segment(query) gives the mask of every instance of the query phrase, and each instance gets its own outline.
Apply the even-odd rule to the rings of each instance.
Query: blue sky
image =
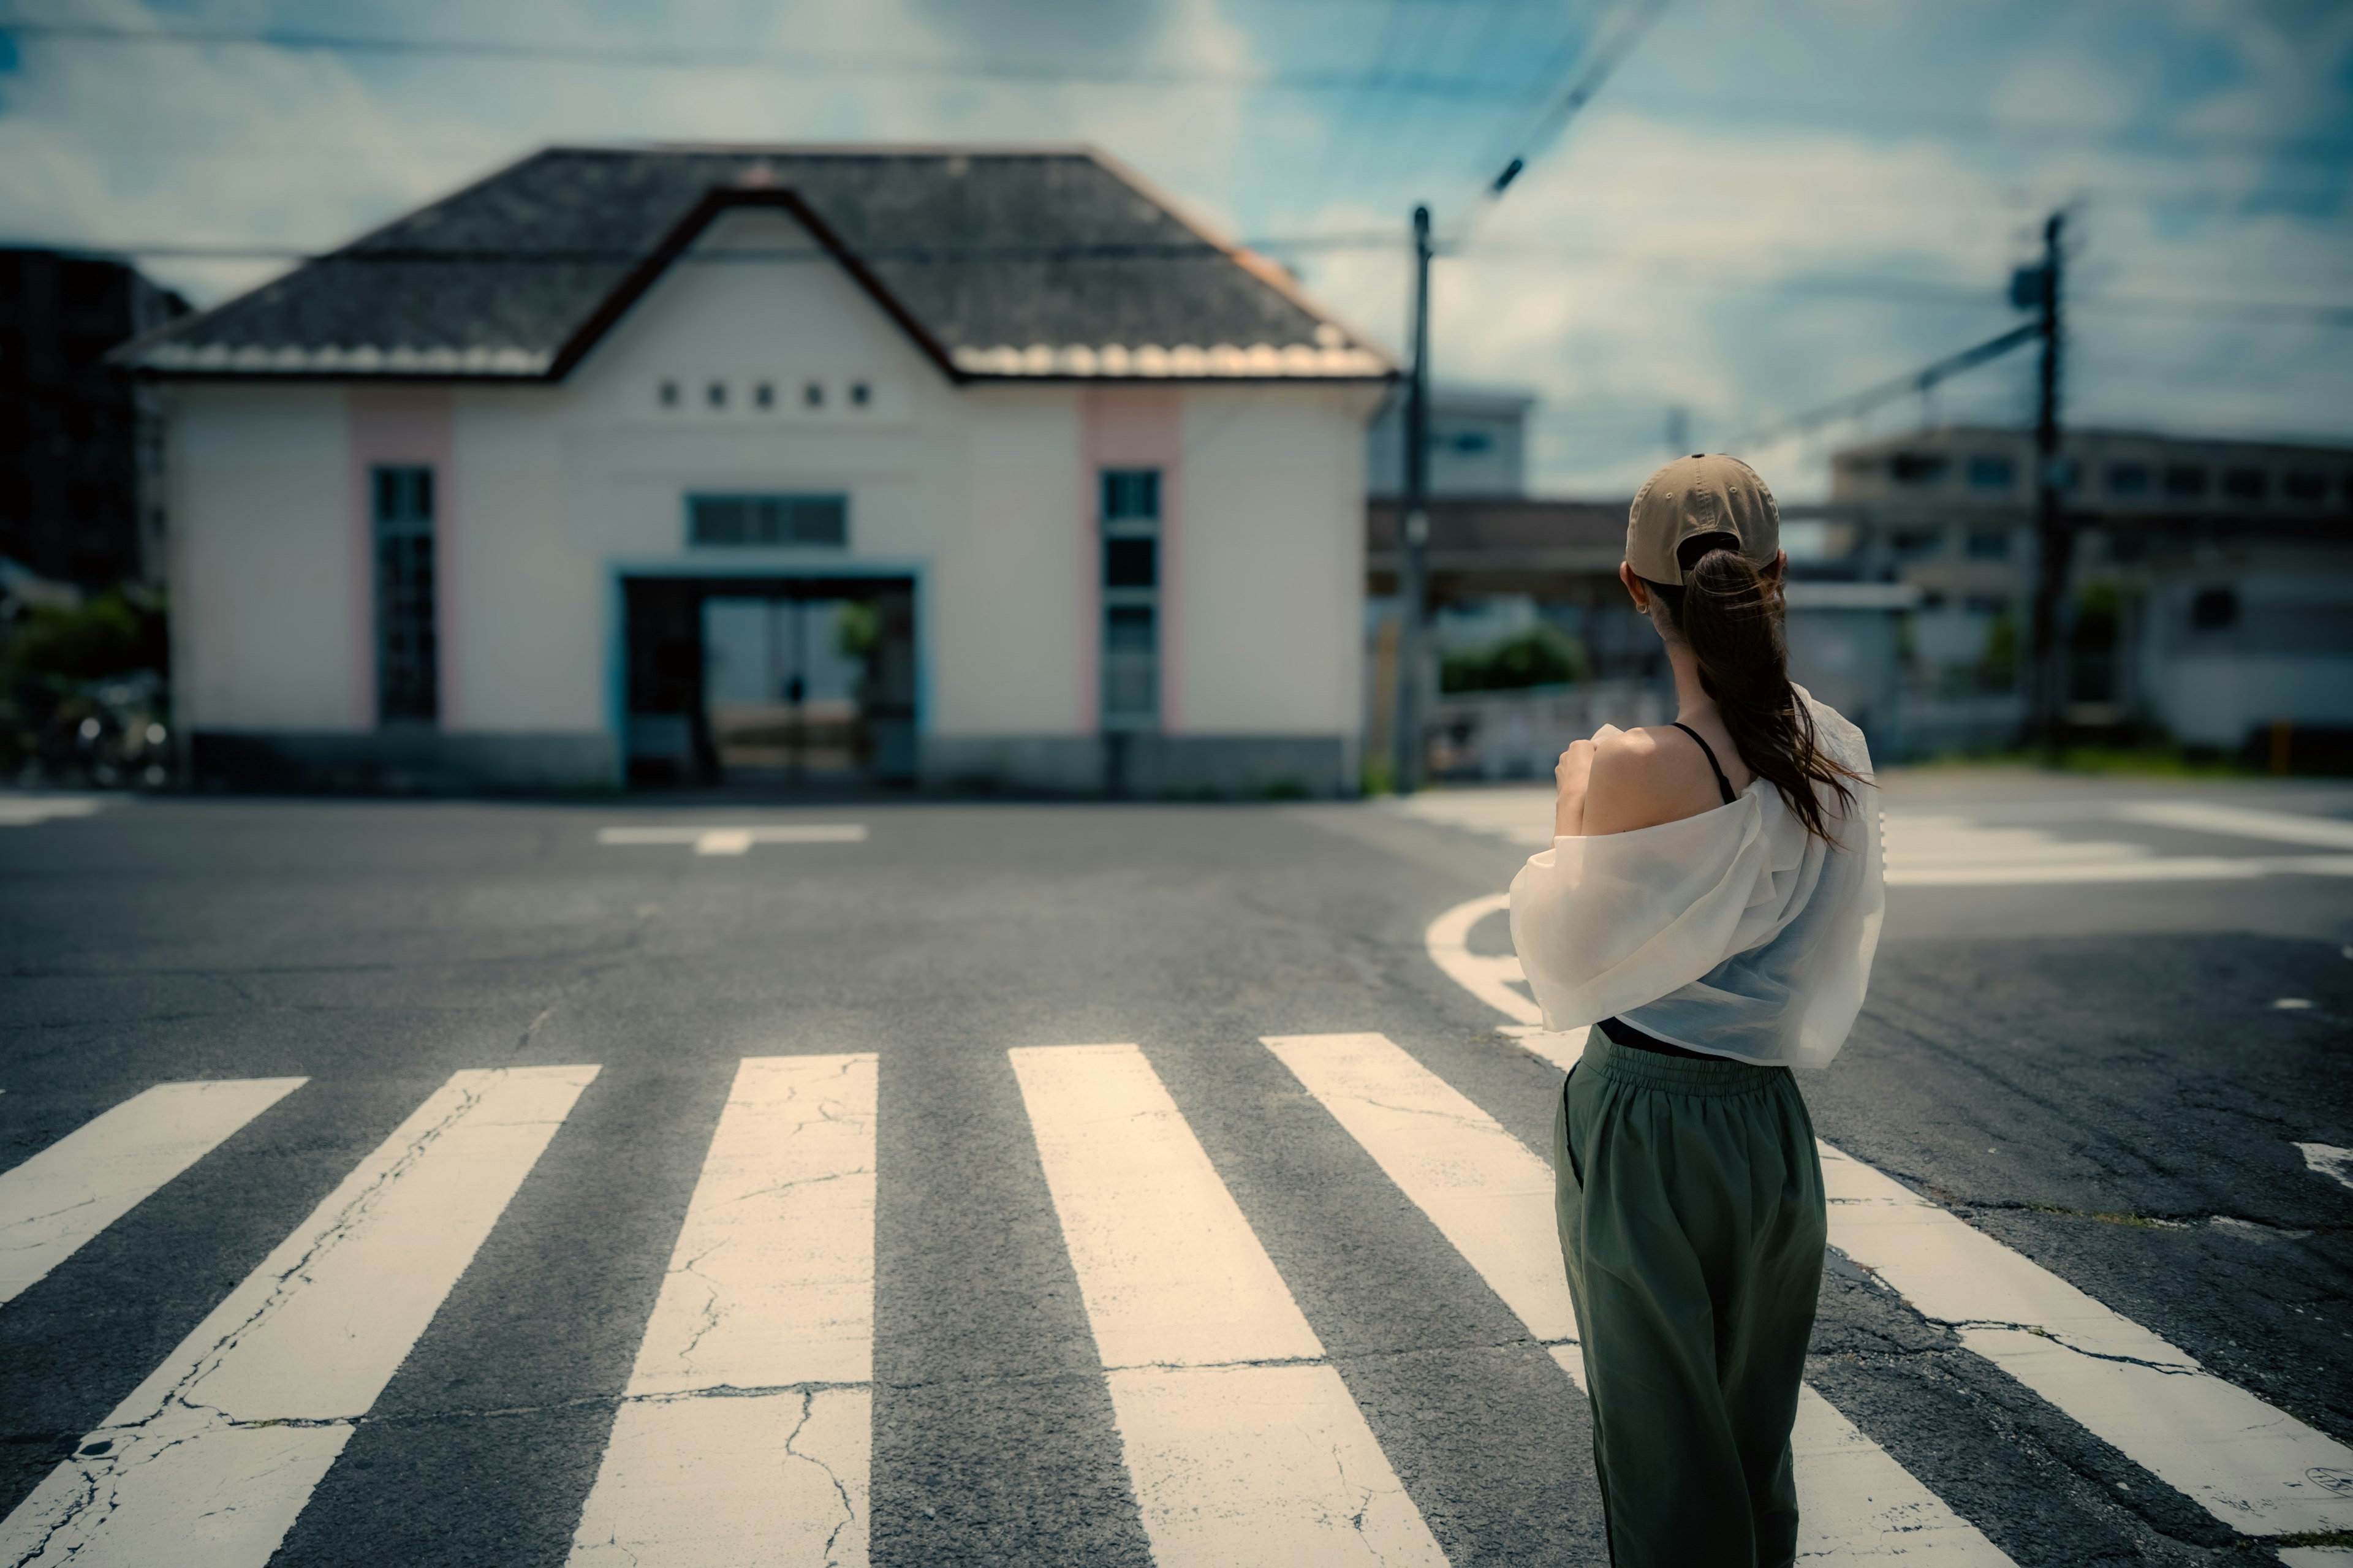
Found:
[[[501,58],[100,41],[0,26],[0,238],[95,245],[330,246],[539,144],[565,140],[1086,141],[1103,145],[1228,232],[1262,242],[1338,312],[1394,344],[1404,338],[1404,215],[1428,200],[1449,251],[1436,268],[1433,362],[1440,377],[1537,391],[1535,483],[1555,493],[1623,494],[1663,454],[1668,408],[1686,408],[1693,444],[1746,448],[1792,499],[1820,493],[1831,445],[1927,419],[2022,420],[2031,396],[2024,354],[1815,437],[1756,446],[1746,434],[2005,329],[2008,269],[2031,255],[2044,214],[2067,206],[2075,299],[2068,412],[2080,423],[2353,443],[2353,5],[2247,0],[1667,0],[1589,106],[1555,137],[1540,135],[1542,104],[1650,7],[1612,0],[844,0],[361,5],[228,0],[9,0],[16,21],[509,43],[635,58]],[[268,276],[273,262],[153,258],[150,269],[206,302]],[[1502,201],[1482,187],[1514,151],[1531,164]]]

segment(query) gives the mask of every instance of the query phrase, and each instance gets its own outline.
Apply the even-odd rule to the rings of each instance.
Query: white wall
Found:
[[[962,528],[943,532],[929,588],[933,647],[923,651],[931,679],[933,733],[960,736],[1067,735],[1092,731],[1097,700],[1091,680],[1097,555],[1090,480],[1080,469],[1081,438],[1078,393],[1068,385],[1036,388],[973,388],[960,395],[965,404],[962,433],[968,487]]]
[[[353,601],[366,582],[351,526],[344,396],[339,389],[311,385],[269,387],[203,384],[178,389],[170,399],[169,509],[175,715],[183,729],[352,731],[373,725],[373,714],[359,710]]]
[[[1371,395],[1360,388],[1236,388],[1190,389],[1185,397],[1183,489],[1163,604],[1172,624],[1179,733],[1354,735],[1361,721],[1365,506],[1360,433]]]
[[[611,726],[622,630],[616,575],[665,565],[717,573],[867,570],[915,576],[925,731],[941,737],[1086,736],[1095,729],[1099,547],[1081,412],[1084,384],[955,387],[854,282],[781,213],[744,210],[716,223],[701,248],[813,256],[682,264],[659,281],[564,385],[456,389],[441,534],[444,728],[457,731],[592,733]],[[1175,733],[1351,736],[1360,724],[1364,421],[1378,388],[1310,386],[1188,388],[1166,606]],[[206,729],[365,730],[374,723],[364,660],[372,631],[343,390],[309,383],[270,390],[195,384],[180,392],[174,463],[185,721]],[[849,549],[688,548],[684,499],[690,491],[843,491],[850,497]],[[778,406],[754,407],[753,387],[773,384]],[[826,388],[822,410],[801,401],[809,382]],[[705,403],[712,382],[726,387],[724,409]],[[853,382],[871,389],[867,407],[849,405]],[[680,406],[662,405],[664,381],[679,384]]]

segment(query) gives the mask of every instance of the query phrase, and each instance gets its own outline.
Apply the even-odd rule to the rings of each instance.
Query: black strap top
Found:
[[[1614,1016],[1599,1020],[1597,1026],[1610,1041],[1623,1047],[1675,1057],[1705,1060],[1721,1058],[1654,1037]],[[1737,798],[1708,742],[1687,725],[1673,721],[1673,726],[1687,734],[1701,747],[1715,777],[1725,804],[1731,804]]]
[[[1701,748],[1715,777],[1725,804],[1733,804],[1736,796],[1712,748],[1697,732],[1680,721],[1672,721],[1673,726],[1690,736]]]

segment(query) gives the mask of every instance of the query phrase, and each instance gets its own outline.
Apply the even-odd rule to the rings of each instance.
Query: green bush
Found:
[[[0,667],[12,674],[56,681],[89,680],[143,669],[163,670],[167,656],[164,614],[134,605],[119,591],[109,591],[73,607],[37,605],[27,608],[0,650]]]
[[[1549,626],[1540,626],[1485,647],[1448,654],[1441,662],[1440,686],[1444,693],[1514,689],[1573,683],[1582,679],[1587,666],[1583,648],[1576,642]]]

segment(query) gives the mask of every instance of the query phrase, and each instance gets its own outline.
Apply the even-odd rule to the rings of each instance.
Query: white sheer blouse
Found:
[[[1760,1065],[1825,1067],[1842,1047],[1863,1000],[1884,907],[1877,790],[1858,786],[1853,810],[1833,817],[1834,843],[1807,834],[1769,782],[1757,778],[1731,803],[1694,816],[1623,834],[1558,837],[1518,873],[1511,889],[1513,942],[1549,1030],[1567,1030],[1614,1016],[1649,1035],[1689,1048]],[[1869,779],[1871,760],[1860,731],[1800,689],[1826,752]]]

